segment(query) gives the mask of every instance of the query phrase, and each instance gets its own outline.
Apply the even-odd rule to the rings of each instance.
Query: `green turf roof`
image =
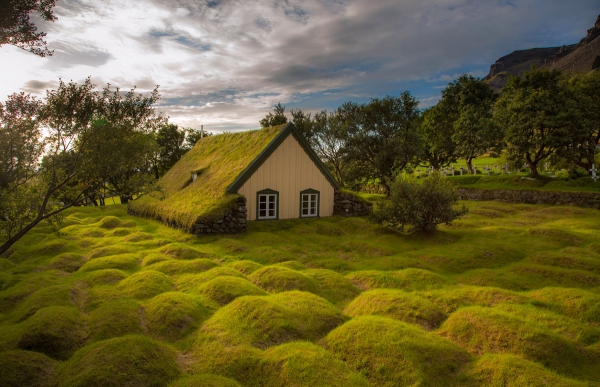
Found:
[[[205,138],[200,141],[158,181],[166,196],[163,201],[150,196],[146,196],[129,203],[129,210],[134,214],[154,218],[175,226],[190,230],[198,218],[211,215],[229,206],[239,196],[226,190],[240,175],[283,130],[284,125],[264,129],[232,134],[228,133]],[[199,173],[195,181],[191,182],[191,172]]]

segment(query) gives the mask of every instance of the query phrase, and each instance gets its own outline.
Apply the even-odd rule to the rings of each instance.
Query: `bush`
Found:
[[[464,205],[461,209],[454,209],[453,205],[458,202],[458,195],[455,185],[437,173],[425,178],[418,178],[408,175],[399,175],[390,187],[390,199],[379,207],[379,211],[374,212],[370,217],[370,221],[379,225],[383,225],[403,231],[407,225],[414,232],[428,232],[435,231],[440,223],[448,224],[469,212]]]

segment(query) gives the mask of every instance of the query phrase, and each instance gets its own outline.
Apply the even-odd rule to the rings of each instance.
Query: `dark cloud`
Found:
[[[64,42],[56,42],[52,45],[52,49],[54,49],[54,55],[48,59],[48,61],[45,67],[50,70],[54,70],[73,67],[77,65],[84,65],[94,67],[99,67],[107,63],[112,57],[110,53],[102,50],[87,43],[82,42],[72,43],[68,43],[63,41]]]
[[[26,82],[24,86],[21,90],[27,93],[35,94],[39,94],[46,90],[54,89],[58,86],[58,82],[47,82],[36,80],[31,80]]]

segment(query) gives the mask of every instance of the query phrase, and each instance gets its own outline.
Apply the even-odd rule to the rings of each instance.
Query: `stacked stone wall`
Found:
[[[580,207],[600,209],[600,193],[586,192],[547,191],[525,190],[490,190],[470,188],[459,188],[458,190],[461,200],[470,200],[489,201],[493,200],[508,203],[539,204],[580,206]]]
[[[232,234],[241,232],[246,230],[247,218],[246,198],[242,197],[236,200],[236,202],[221,215],[209,219],[199,218],[196,222],[192,231],[195,235],[218,234]]]
[[[334,198],[334,215],[351,216],[365,216],[370,214],[373,210],[373,206],[360,198],[352,194],[338,191],[335,191]]]

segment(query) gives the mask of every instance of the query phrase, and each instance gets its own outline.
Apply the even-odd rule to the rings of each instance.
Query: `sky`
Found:
[[[55,51],[52,57],[41,58],[12,46],[0,46],[0,99],[16,92],[25,92],[44,97],[45,90],[56,88],[59,80],[81,82],[89,76],[99,89],[108,84],[126,91],[136,86],[138,92],[147,93],[158,85],[161,96],[158,109],[171,123],[215,132],[248,130],[259,127],[259,121],[280,101],[287,109],[301,109],[308,112],[333,110],[346,101],[363,103],[375,98],[399,94],[408,89],[419,101],[422,108],[434,105],[446,85],[464,73],[483,78],[497,59],[515,50],[577,43],[600,15],[600,1],[594,0],[232,0],[58,0],[55,11],[58,20],[52,23],[33,18],[40,30],[47,33],[48,48]]]

